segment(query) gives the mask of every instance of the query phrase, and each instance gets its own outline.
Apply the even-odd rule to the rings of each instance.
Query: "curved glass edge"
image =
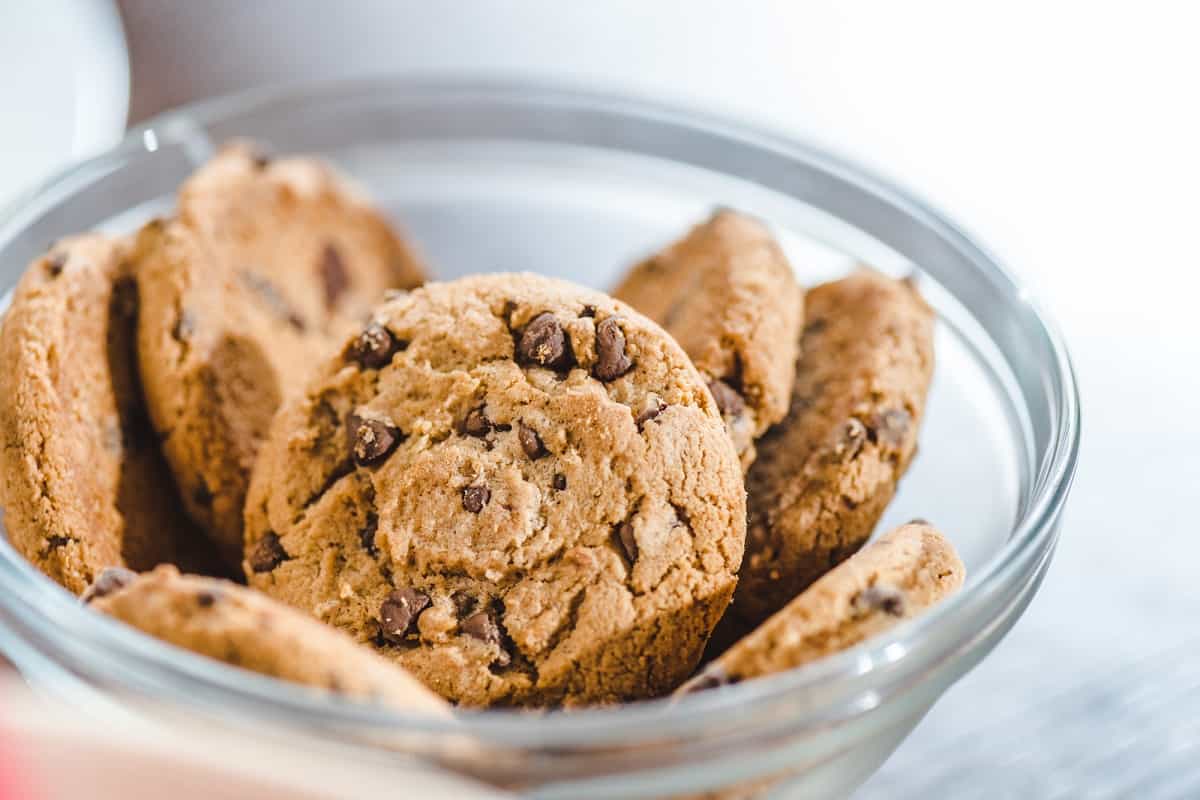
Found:
[[[1042,466],[1033,488],[1033,500],[1005,547],[974,576],[972,591],[957,594],[922,616],[858,647],[788,673],[745,683],[711,695],[636,703],[618,710],[601,709],[541,715],[535,727],[522,712],[489,712],[449,724],[377,709],[319,701],[279,682],[254,678],[115,626],[100,628],[118,656],[142,659],[166,671],[165,677],[187,677],[215,701],[239,700],[330,723],[468,733],[502,744],[594,745],[597,737],[619,742],[638,729],[651,725],[655,734],[687,737],[709,724],[771,709],[782,697],[806,694],[814,707],[843,710],[841,717],[853,716],[854,699],[865,692],[899,686],[966,647],[956,624],[1000,615],[995,603],[1010,605],[1024,595],[1008,589],[1014,576],[1029,572],[1048,557],[1058,533],[1054,521],[1067,497],[1076,466],[1080,434],[1078,392],[1073,368],[1057,326],[1004,267],[960,227],[910,193],[837,157],[803,142],[690,111],[638,100],[578,91],[562,85],[483,81],[371,79],[259,90],[202,103],[159,117],[132,131],[116,149],[59,173],[23,199],[24,205],[10,204],[0,222],[0,246],[10,238],[34,205],[44,208],[77,184],[120,165],[123,160],[146,149],[146,131],[166,139],[265,103],[336,96],[343,103],[351,95],[419,96],[430,102],[454,103],[477,97],[520,106],[554,105],[598,109],[717,134],[808,164],[842,181],[848,188],[884,203],[933,234],[1023,304],[1055,360],[1043,376],[1055,418]],[[74,628],[96,620],[1,542],[0,575],[19,584],[26,609],[44,620]]]

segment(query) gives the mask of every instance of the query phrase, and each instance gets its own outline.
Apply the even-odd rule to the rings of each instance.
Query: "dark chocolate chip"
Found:
[[[872,420],[872,430],[874,437],[881,443],[893,448],[898,448],[903,445],[912,423],[912,418],[906,409],[889,409],[874,416]]]
[[[212,493],[204,482],[199,483],[192,492],[192,500],[197,505],[206,508],[211,507],[214,497]]]
[[[487,417],[483,406],[470,410],[462,422],[462,432],[467,435],[481,438],[486,436],[492,431],[492,423]]]
[[[586,318],[594,318],[596,314],[597,310],[595,306],[589,304],[584,306],[580,314],[581,317]]]
[[[100,574],[81,596],[81,600],[85,603],[89,603],[96,599],[108,596],[131,584],[137,577],[137,573],[123,567],[107,567]]]
[[[464,488],[462,491],[462,504],[465,510],[476,514],[480,513],[490,500],[491,494],[490,490],[487,486],[479,485],[473,485]]]
[[[64,536],[53,535],[47,538],[47,551],[51,551],[59,549],[68,545],[73,541],[71,538]]]
[[[879,610],[891,616],[903,617],[905,609],[905,601],[904,594],[899,590],[893,587],[877,584],[865,589],[854,598],[853,605],[864,611]]]
[[[517,360],[522,364],[540,366],[560,371],[568,370],[574,363],[574,356],[566,333],[558,319],[550,312],[543,312],[531,320],[520,335],[516,349]]]
[[[198,605],[203,608],[208,608],[213,606],[216,602],[218,598],[215,592],[202,590],[196,594],[196,601]]]
[[[723,668],[716,665],[711,665],[685,683],[680,690],[680,694],[688,694],[715,689],[738,681],[731,680]]]
[[[455,606],[457,614],[460,618],[464,616],[476,606],[476,600],[470,595],[465,592],[457,591],[451,594],[451,601]]]
[[[842,425],[837,441],[834,446],[833,454],[836,460],[844,463],[852,460],[859,454],[868,438],[867,428],[857,418],[851,418]]]
[[[47,274],[52,278],[58,277],[63,272],[68,259],[67,253],[55,253],[46,257],[44,264]]]
[[[379,463],[388,457],[403,438],[401,431],[388,419],[367,418],[351,413],[347,419],[347,432],[352,458],[358,466],[367,466]]]
[[[635,422],[639,430],[642,430],[645,424],[659,416],[667,406],[660,401],[655,400],[653,405],[646,408],[635,418]]]
[[[714,398],[722,416],[738,417],[745,412],[745,402],[741,395],[723,380],[713,380],[708,383],[708,387]]]
[[[378,525],[378,517],[376,513],[372,511],[367,513],[367,515],[364,526],[359,530],[358,535],[362,547],[373,557],[378,556],[378,551],[376,543],[376,536]]]
[[[402,643],[419,614],[430,605],[430,599],[428,595],[408,586],[392,591],[380,606],[380,633],[385,640],[394,643]]]
[[[351,343],[345,353],[345,360],[355,362],[367,369],[379,369],[389,364],[395,353],[404,349],[407,343],[399,341],[383,324],[373,321],[368,323],[364,329]]]
[[[567,489],[567,480],[565,475],[561,473],[555,473],[553,480],[553,488],[560,491]]]
[[[326,309],[333,310],[341,296],[350,287],[350,276],[340,252],[333,242],[325,244],[318,266],[318,270],[324,291],[324,298]]]
[[[518,429],[518,437],[523,450],[529,458],[535,460],[543,456],[548,455],[542,440],[536,431],[520,422]]]
[[[638,546],[635,538],[633,525],[628,520],[616,527],[616,536],[627,559],[632,563],[636,561],[638,557]]]
[[[596,329],[595,343],[597,360],[592,369],[593,376],[599,380],[606,382],[614,380],[627,373],[633,366],[633,362],[626,353],[626,339],[619,325],[617,317],[609,317],[600,323]]]
[[[914,525],[931,526],[932,524],[928,519],[922,518],[917,517],[910,520],[907,524]]]
[[[289,558],[281,543],[279,536],[273,532],[267,532],[257,543],[249,557],[249,561],[252,571],[256,573],[268,572],[274,569],[281,563]]]
[[[464,634],[489,644],[499,644],[501,640],[501,635],[498,625],[490,612],[482,611],[471,615],[461,622],[461,629]]]

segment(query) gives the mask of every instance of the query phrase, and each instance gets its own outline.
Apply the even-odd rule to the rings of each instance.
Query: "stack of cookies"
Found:
[[[485,275],[434,283],[410,246],[348,181],[313,159],[269,159],[249,145],[228,146],[181,187],[175,213],[123,240],[92,234],[63,239],[27,269],[0,330],[7,385],[0,397],[2,503],[10,543],[39,569],[94,608],[174,645],[257,672],[366,700],[446,714],[447,702],[468,707],[563,707],[624,702],[713,687],[793,668],[862,641],[924,610],[961,586],[964,568],[945,537],[918,520],[865,545],[914,454],[933,364],[933,314],[910,284],[866,270],[804,292],[770,231],[757,220],[723,209],[660,253],[634,266],[610,295],[533,274]]]

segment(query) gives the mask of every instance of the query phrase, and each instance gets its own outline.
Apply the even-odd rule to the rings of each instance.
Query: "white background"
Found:
[[[274,2],[122,0],[132,50],[134,118],[195,98],[267,82],[401,70],[535,74],[694,104],[807,135],[909,184],[973,228],[1043,296],[1064,327],[1079,369],[1084,410],[1084,454],[1057,561],[1027,617],[988,661],[949,693],[861,796],[1200,796],[1200,776],[1186,769],[1200,762],[1200,589],[1200,526],[1194,512],[1200,484],[1199,259],[1194,241],[1200,209],[1200,18],[1189,3],[1017,2],[605,2]]]

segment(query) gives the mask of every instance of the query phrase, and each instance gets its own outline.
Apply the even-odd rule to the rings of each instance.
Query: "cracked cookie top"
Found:
[[[143,307],[137,340],[149,409],[189,514],[208,531],[232,565],[241,562],[241,521],[250,468],[274,412],[283,397],[302,387],[312,368],[364,319],[388,288],[408,288],[421,282],[421,266],[381,215],[325,164],[306,158],[267,159],[246,145],[228,146],[182,185],[174,218],[150,223],[140,232],[134,257]]]
[[[252,480],[246,510],[246,571],[252,584],[372,644],[447,698],[468,705],[567,705],[637,699],[667,692],[690,673],[733,590],[744,544],[745,502],[738,458],[703,379],[670,335],[626,305],[573,284],[526,274],[480,276],[426,287],[388,302],[276,417]]]

